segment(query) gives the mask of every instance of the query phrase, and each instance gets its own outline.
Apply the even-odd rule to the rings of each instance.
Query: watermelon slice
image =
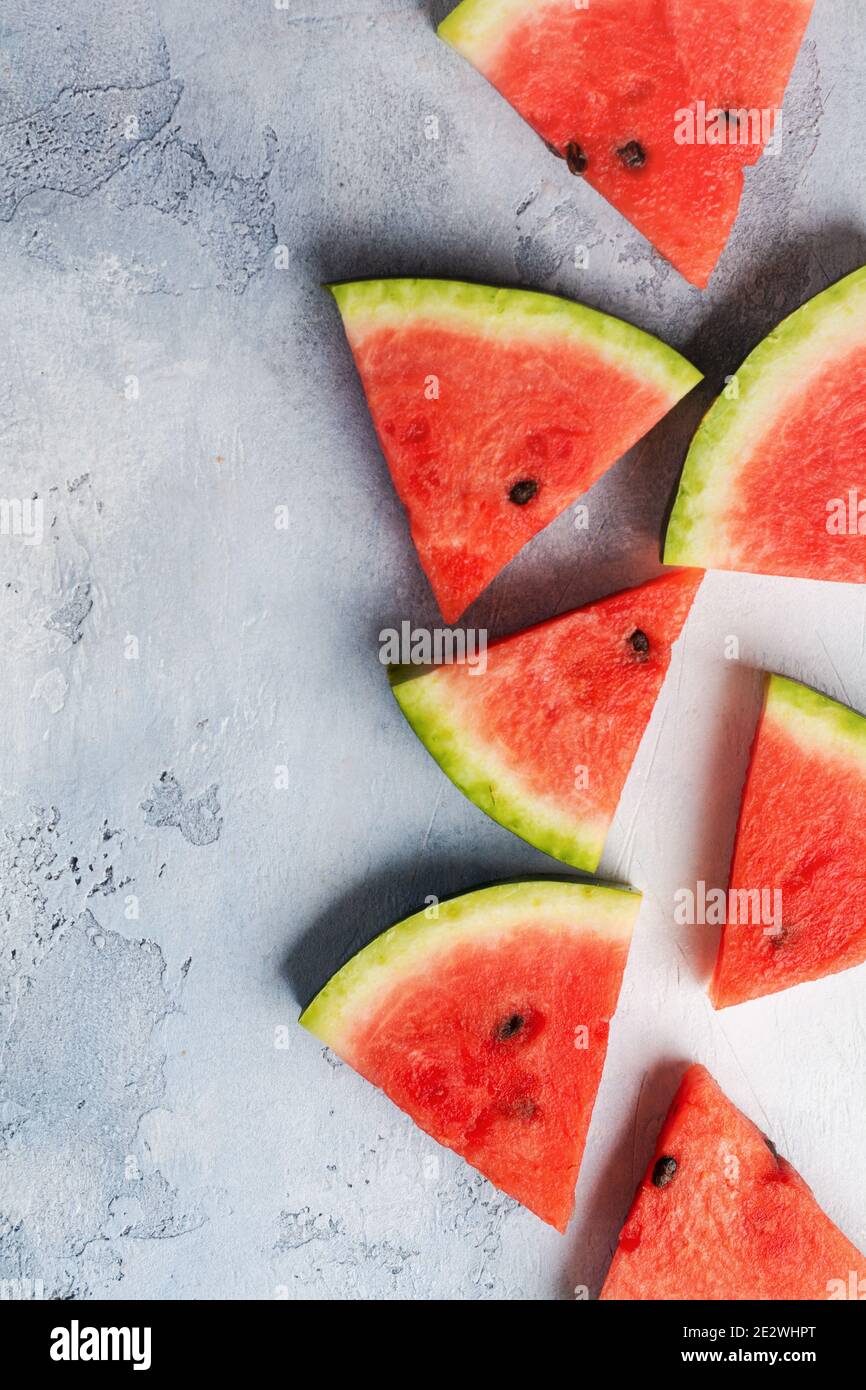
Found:
[[[813,0],[767,0],[758,7],[746,0],[567,0],[465,0],[440,26],[439,35],[467,58],[529,122],[572,174],[581,176],[631,221],[687,279],[704,288],[726,243],[742,198],[744,168],[757,162],[769,136],[812,10]]]
[[[842,1234],[819,1207],[807,1185],[756,1126],[731,1104],[703,1066],[694,1065],[686,1071],[627,1219],[601,1296],[602,1300],[824,1300],[840,1298],[866,1274],[866,1259]]]
[[[796,682],[774,675],[769,678],[741,807],[730,879],[729,903],[734,903],[736,923],[729,908],[710,991],[715,1008],[723,1008],[866,962],[866,717]],[[770,906],[770,892],[778,893],[782,920],[758,906],[758,892]]]
[[[547,853],[579,869],[594,873],[624,784],[668,668],[672,644],[679,635],[703,574],[688,570],[657,579],[560,616],[490,645],[486,669],[461,665],[441,666],[420,675],[411,667],[391,668],[393,691],[408,722],[447,775],[474,802],[492,818]]]
[[[396,489],[408,512],[413,539],[445,620],[454,622],[527,541],[584,492],[694,386],[701,375],[679,355],[654,338],[614,318],[553,296],[436,280],[360,281],[332,287]]]
[[[810,301],[781,324],[752,353],[733,380],[734,386],[712,407],[691,444],[668,529],[664,553],[665,563],[857,583],[866,580],[866,268],[862,268]]]
[[[302,1016],[301,1023],[389,1097],[438,1142],[456,1151],[495,1185],[561,1231],[565,1229],[607,1048],[609,1022],[615,1010],[640,895],[618,889],[553,880],[505,884],[473,892],[408,918],[373,941],[334,976]]]

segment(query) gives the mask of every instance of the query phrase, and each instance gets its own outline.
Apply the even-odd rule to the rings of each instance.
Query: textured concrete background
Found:
[[[378,630],[402,619],[436,622],[323,279],[380,273],[441,273],[562,291],[664,335],[718,381],[784,313],[866,259],[861,124],[866,37],[860,0],[820,0],[787,99],[782,153],[754,170],[734,237],[708,293],[692,290],[617,215],[541,150],[537,138],[432,29],[447,8],[397,0],[210,1],[6,0],[0,19],[0,494],[44,502],[43,544],[0,535],[0,692],[6,733],[0,748],[0,1043],[0,1278],[42,1279],[46,1296],[566,1298],[579,1282],[595,1290],[684,1060],[701,1059],[806,1175],[822,1203],[855,1242],[866,1243],[863,970],[714,1017],[703,991],[715,933],[672,925],[673,890],[696,880],[724,881],[758,691],[750,666],[779,668],[866,709],[866,599],[853,588],[719,575],[707,579],[629,782],[601,869],[646,890],[569,1235],[560,1239],[437,1146],[296,1026],[297,1008],[346,954],[424,898],[552,863],[478,814],[442,776],[402,722],[376,658]],[[588,534],[562,519],[527,548],[467,617],[497,633],[654,573],[660,521],[689,433],[708,393],[684,406],[593,490]],[[726,636],[739,637],[741,663],[724,660]]]

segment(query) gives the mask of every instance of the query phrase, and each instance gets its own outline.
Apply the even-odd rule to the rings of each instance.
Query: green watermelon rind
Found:
[[[735,374],[739,398],[719,397],[705,416],[689,448],[664,542],[663,561],[666,565],[726,568],[724,520],[737,477],[737,458],[746,456],[750,442],[761,435],[778,413],[780,399],[795,392],[799,399],[808,389],[808,378],[848,344],[866,343],[866,266],[824,291],[786,318],[755,348]],[[792,488],[796,488],[796,476],[792,474]]]
[[[468,59],[482,60],[507,38],[513,22],[538,9],[538,0],[464,0],[438,26],[437,35]]]
[[[652,381],[669,396],[671,406],[695,387],[703,375],[677,351],[650,334],[618,318],[561,297],[534,291],[510,289],[461,281],[419,278],[351,280],[327,286],[337,302],[352,344],[354,333],[363,336],[364,325],[375,329],[391,322],[397,325],[427,321],[457,327],[469,332],[510,341],[536,337],[582,344],[637,379]]]
[[[419,674],[417,668],[396,666],[388,668],[392,691],[408,723],[447,777],[483,812],[497,823],[554,858],[584,872],[595,873],[602,855],[611,818],[600,816],[582,822],[529,792],[504,765],[499,765],[493,752],[478,745],[461,727],[446,699],[438,699],[435,673]]]
[[[402,977],[435,967],[436,958],[463,940],[501,935],[504,944],[511,929],[527,926],[561,932],[564,926],[578,933],[590,932],[627,946],[641,901],[641,893],[622,887],[554,879],[512,882],[486,887],[438,904],[432,920],[427,907],[386,930],[350,959],[325,985],[300,1017],[300,1023],[324,1043],[339,1052],[342,1037],[356,1019],[365,1017],[381,990],[389,989]]]
[[[770,718],[782,725],[801,745],[817,752],[835,753],[866,772],[866,716],[820,692],[787,677],[773,674],[768,677],[765,709]]]

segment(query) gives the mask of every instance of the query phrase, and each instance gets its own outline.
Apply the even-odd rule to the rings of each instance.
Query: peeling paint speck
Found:
[[[91,594],[91,586],[89,582],[76,583],[67,599],[52,612],[46,622],[46,627],[59,632],[68,637],[72,645],[79,644],[83,635],[83,625],[93,606]]]
[[[218,786],[214,784],[198,795],[186,798],[175,777],[169,772],[164,772],[153,788],[152,798],[141,803],[147,825],[155,827],[176,827],[190,844],[201,846],[211,844],[219,839],[223,823],[218,796]]]

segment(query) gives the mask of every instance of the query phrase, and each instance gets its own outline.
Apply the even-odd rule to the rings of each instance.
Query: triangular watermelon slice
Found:
[[[664,563],[856,583],[866,581],[866,268],[861,268],[806,304],[783,322],[754,350],[705,418],[690,448],[668,529],[664,553]]]
[[[572,1209],[574,1189],[606,1054],[609,1022],[615,1010],[640,895],[616,888],[545,880],[496,885],[423,910],[384,933],[353,958],[329,982],[301,1017],[302,1024],[387,1095],[427,1133],[462,1156],[491,1182],[561,1231],[565,1229]]]
[[[866,1260],[819,1208],[809,1188],[766,1136],[729,1101],[703,1066],[693,1065],[686,1072],[624,1226],[601,1296],[602,1300],[824,1300],[846,1298],[866,1274]]]
[[[746,0],[561,0],[465,0],[440,26],[438,34],[467,58],[492,83],[565,162],[562,168],[586,180],[633,223],[683,275],[704,288],[728,239],[742,197],[744,168],[757,162],[770,135],[812,10],[813,0],[777,0],[758,6]]]
[[[730,878],[729,907],[710,991],[713,1004],[719,1009],[847,969],[866,960],[866,717],[792,680],[774,675],[768,678],[765,701],[754,744],[741,807]]]
[[[554,296],[438,280],[397,280],[348,283],[332,286],[396,489],[408,512],[413,540],[446,622],[455,621],[523,545],[587,489],[701,379],[696,369],[658,340],[614,318]]]
[[[628,773],[668,669],[672,644],[678,637],[702,577],[702,571],[682,571],[624,591],[491,644],[486,654],[487,666],[444,665],[420,675],[411,667],[392,668],[393,691],[408,722],[450,779],[489,816],[540,849],[577,868],[594,873]]]

